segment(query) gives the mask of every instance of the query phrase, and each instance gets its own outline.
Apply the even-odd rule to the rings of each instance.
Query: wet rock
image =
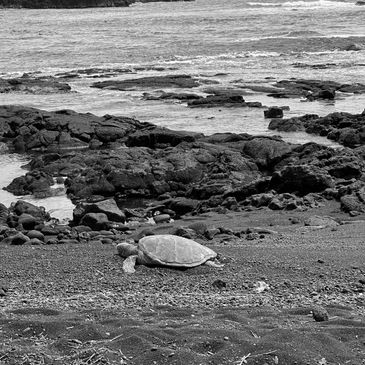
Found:
[[[331,177],[325,172],[317,167],[304,165],[299,165],[295,166],[286,166],[283,170],[273,173],[270,184],[272,188],[279,192],[297,192],[303,195],[313,192],[319,192],[334,186],[334,183]]]
[[[311,216],[306,219],[305,218],[304,225],[307,226],[311,226],[330,227],[335,227],[339,226],[339,224],[336,220],[331,217],[323,216]]]
[[[170,215],[168,214],[159,214],[161,215],[157,215],[153,217],[153,219],[156,224],[163,223],[169,223],[171,219]]]
[[[18,224],[22,225],[25,230],[33,230],[36,225],[38,222],[36,218],[29,214],[25,213],[24,213],[20,215],[18,219]]]
[[[143,93],[143,99],[146,100],[177,100],[186,101],[199,99],[202,97],[198,95],[191,93],[183,93],[167,92],[161,91],[163,92],[153,93],[155,94],[147,93]]]
[[[103,213],[86,213],[82,218],[80,222],[81,225],[85,225],[90,227],[93,230],[100,230],[105,229],[106,226],[109,221],[107,215]]]
[[[75,209],[73,214],[74,220],[74,224],[79,222],[85,214],[90,213],[103,213],[107,216],[108,220],[118,222],[125,222],[126,218],[124,212],[120,210],[118,206],[113,198],[104,200],[93,203],[87,204],[89,203],[79,203]]]
[[[49,220],[50,218],[50,214],[45,211],[44,207],[39,207],[32,204],[24,201],[22,200],[18,200],[15,204],[11,206],[11,210],[15,212],[18,216],[22,215],[24,213],[28,214],[36,218],[40,218],[42,220]]]
[[[270,107],[269,109],[264,111],[264,114],[265,118],[283,118],[283,110],[281,108],[277,107]]]
[[[340,198],[341,205],[341,209],[346,212],[355,212],[353,211],[360,212],[365,212],[365,202],[361,201],[359,197],[354,194],[350,194],[352,195],[345,195]]]
[[[66,93],[71,91],[71,87],[66,83],[62,83],[50,77],[48,78],[32,78],[25,75],[24,76],[17,78],[6,79],[0,78],[0,93],[14,93],[37,94],[41,94]]]
[[[92,87],[104,89],[118,90],[122,91],[129,90],[133,90],[137,88],[144,88],[148,87],[153,88],[178,87],[185,88],[191,88],[199,86],[198,81],[190,76],[186,75],[168,75],[164,76],[157,76],[145,77],[136,79],[118,80],[111,80],[93,83]]]
[[[281,159],[287,155],[293,150],[294,146],[289,144],[278,138],[268,137],[257,137],[248,141],[243,144],[242,152],[252,158],[259,167],[266,169],[271,168],[273,165],[278,163]]]
[[[312,315],[315,321],[318,322],[328,321],[329,320],[329,316],[327,310],[321,307],[317,307],[312,309]]]
[[[44,234],[41,232],[36,230],[33,230],[29,231],[26,235],[31,239],[36,239],[42,241],[44,241]]]
[[[161,146],[165,147],[170,146],[175,146],[183,142],[193,142],[204,135],[200,133],[184,131],[175,131],[165,128],[157,127],[150,130],[142,131],[138,131],[130,135],[126,143],[130,147],[137,146],[141,147],[142,146],[151,148],[155,148]]]
[[[206,97],[202,97],[196,100],[189,101],[187,105],[192,108],[197,107],[203,107],[207,108],[212,107],[250,107],[248,106],[255,107],[261,107],[262,105],[261,103],[255,104],[250,104],[245,101],[241,95],[209,95]]]
[[[44,241],[37,238],[32,238],[26,243],[29,245],[33,245],[37,246],[45,244],[44,243]]]
[[[175,198],[165,203],[169,208],[176,212],[177,216],[181,216],[185,214],[189,213],[193,211],[198,207],[199,201],[197,200],[186,198]]]
[[[20,232],[18,232],[18,233],[10,237],[10,245],[22,245],[29,241],[30,241],[29,237]]]

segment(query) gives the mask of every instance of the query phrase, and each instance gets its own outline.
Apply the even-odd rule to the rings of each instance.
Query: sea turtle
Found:
[[[159,235],[147,236],[140,239],[137,246],[124,242],[117,245],[117,251],[120,256],[125,258],[123,265],[123,270],[127,273],[135,273],[134,264],[139,264],[155,266],[164,266],[180,268],[188,268],[198,266],[204,264],[219,268],[224,266],[210,260],[216,258],[217,253],[210,249],[190,239],[174,235],[164,234],[166,235]]]

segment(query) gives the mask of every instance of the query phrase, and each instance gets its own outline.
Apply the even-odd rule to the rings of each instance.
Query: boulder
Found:
[[[156,127],[151,130],[146,130],[138,131],[130,135],[126,143],[130,147],[134,147],[132,146],[155,148],[161,146],[165,147],[168,146],[175,146],[183,142],[193,142],[199,138],[203,136],[201,133],[185,131],[175,131],[165,128],[160,127]]]
[[[37,230],[33,230],[29,231],[26,235],[31,239],[35,239],[39,240],[43,242],[44,240],[44,234],[41,232]]]
[[[120,222],[124,223],[126,219],[125,215],[119,208],[113,198],[109,199],[91,203],[79,203],[78,205],[74,210],[74,223],[78,223],[85,214],[90,213],[101,213],[105,214],[110,221]]]
[[[26,230],[33,230],[36,225],[37,223],[38,225],[38,220],[30,214],[24,213],[20,215],[18,219],[18,224],[19,224]]]
[[[307,226],[314,226],[318,227],[319,226],[324,228],[325,227],[335,227],[339,226],[339,224],[334,218],[326,216],[320,216],[314,215],[316,216],[311,216],[306,219],[305,218],[304,225]]]
[[[10,245],[22,245],[31,240],[30,239],[30,238],[23,234],[24,233],[19,232],[18,233],[10,237],[9,236],[10,241]]]
[[[283,118],[283,110],[281,108],[277,107],[270,107],[269,109],[264,111],[264,114],[265,118]]]
[[[86,213],[82,218],[80,224],[83,225],[89,226],[92,230],[104,230],[109,222],[107,215],[103,213]]]
[[[325,190],[325,189],[334,187],[334,181],[328,173],[317,167],[308,165],[296,165],[292,166],[288,166],[280,171],[273,174],[270,183],[270,187],[280,193],[285,192],[297,192],[298,194],[303,195],[313,192],[320,192]]]
[[[50,217],[49,213],[45,211],[44,207],[38,207],[30,203],[26,202],[22,200],[18,200],[13,206],[12,204],[11,210],[15,212],[18,216],[22,215],[24,213],[28,214],[36,218],[39,218],[43,220],[48,220]]]

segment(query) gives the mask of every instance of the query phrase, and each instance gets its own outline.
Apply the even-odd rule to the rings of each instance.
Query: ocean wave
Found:
[[[295,8],[336,8],[351,7],[355,6],[356,1],[352,2],[333,1],[329,0],[322,0],[306,1],[301,0],[297,1],[289,1],[281,3],[265,2],[248,2],[248,6],[259,7],[274,7]]]
[[[261,51],[246,51],[244,52],[235,52],[225,53],[214,55],[203,55],[189,56],[175,55],[170,58],[161,61],[161,63],[193,63],[198,62],[225,61],[250,58],[255,57],[260,58],[277,57],[281,54],[277,52]]]

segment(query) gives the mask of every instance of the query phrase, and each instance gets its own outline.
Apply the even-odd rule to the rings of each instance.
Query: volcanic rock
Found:
[[[155,88],[172,87],[187,88],[191,88],[199,86],[199,84],[197,80],[188,75],[168,75],[164,76],[153,76],[140,78],[136,79],[118,80],[111,80],[93,83],[92,87],[103,89],[118,90],[122,91],[129,90],[133,90],[137,88]]]

